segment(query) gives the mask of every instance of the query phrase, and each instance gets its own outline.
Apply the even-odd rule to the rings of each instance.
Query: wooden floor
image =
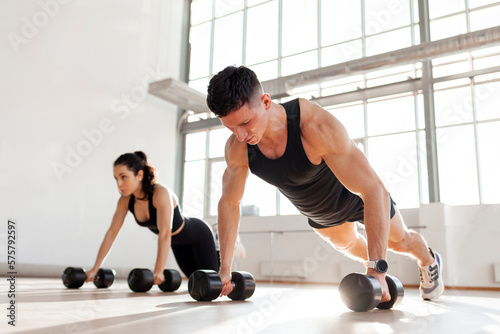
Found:
[[[12,299],[8,297],[8,282],[2,277],[0,303],[1,314],[0,333],[191,333],[243,334],[256,333],[343,333],[500,333],[500,292],[448,290],[438,302],[427,302],[420,299],[417,289],[406,289],[403,301],[395,310],[374,310],[363,313],[356,313],[347,309],[341,302],[335,285],[258,284],[254,296],[243,302],[232,301],[225,297],[213,302],[196,302],[188,295],[186,280],[176,293],[163,293],[155,287],[148,293],[132,293],[124,280],[117,280],[110,289],[98,290],[90,283],[77,290],[65,289],[60,279],[17,278],[15,302],[15,328],[8,324],[9,304]]]

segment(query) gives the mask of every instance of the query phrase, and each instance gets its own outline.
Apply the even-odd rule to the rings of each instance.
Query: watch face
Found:
[[[378,260],[376,264],[376,270],[381,273],[385,273],[387,271],[388,267],[388,263],[384,260]]]

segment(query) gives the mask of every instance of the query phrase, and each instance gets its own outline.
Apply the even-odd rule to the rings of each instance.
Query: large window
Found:
[[[422,203],[428,203],[425,142],[423,114],[421,96],[411,93],[381,98],[365,100],[346,105],[341,105],[330,109],[331,113],[339,119],[346,127],[351,137],[365,153],[369,159],[371,164],[377,172],[396,201],[399,207],[417,207]]]
[[[321,104],[345,125],[353,139],[364,152],[401,208],[415,207],[429,202],[428,133],[435,132],[440,202],[452,204],[500,203],[499,183],[500,151],[494,147],[500,140],[500,74],[497,67],[500,61],[500,46],[431,60],[432,73],[429,82],[433,91],[435,128],[426,128],[426,118],[431,115],[424,102],[422,87],[401,90],[397,84],[413,80],[418,81],[422,76],[422,64],[418,63],[371,71],[293,89],[289,97],[274,100],[279,103],[298,97],[312,99]],[[189,85],[205,94],[210,77],[227,66],[244,64],[254,70],[262,82],[405,48],[421,43],[418,0],[338,1],[322,0],[193,0],[191,5],[190,62]],[[184,189],[184,208],[199,216],[216,215],[224,168],[223,147],[230,132],[219,127],[186,132],[186,145]],[[500,1],[482,0],[429,1],[429,19],[430,37],[432,41],[499,25]],[[242,205],[259,210],[260,215],[296,214],[295,208],[274,188],[250,173]],[[192,113],[186,121],[195,122],[210,119],[213,115]],[[372,88],[383,88],[373,95]]]

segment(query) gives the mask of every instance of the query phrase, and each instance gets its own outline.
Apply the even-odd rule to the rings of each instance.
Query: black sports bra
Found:
[[[136,221],[140,226],[149,228],[154,234],[159,234],[157,223],[157,209],[153,205],[153,195],[149,196],[148,202],[149,220],[145,222],[140,222],[135,215],[134,208],[135,200],[135,196],[132,194],[129,201],[128,207],[129,211],[133,214]],[[172,231],[177,231],[177,229],[181,227],[184,221],[184,218],[181,213],[178,204],[174,209]]]

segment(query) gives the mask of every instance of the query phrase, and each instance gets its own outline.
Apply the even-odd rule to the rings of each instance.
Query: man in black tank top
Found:
[[[223,177],[223,193],[219,203],[218,219],[221,261],[220,273],[224,284],[222,295],[227,295],[232,289],[230,282],[231,262],[240,216],[240,204],[249,170],[269,183],[275,185],[308,219],[310,225],[335,248],[350,257],[364,263],[367,267],[366,273],[376,277],[382,286],[383,293],[382,302],[390,299],[384,272],[380,272],[368,265],[374,261],[385,260],[388,249],[411,256],[419,264],[421,272],[421,296],[425,299],[435,299],[442,293],[444,286],[440,277],[434,274],[441,264],[437,255],[430,250],[422,236],[406,227],[388,192],[364,155],[349,137],[343,125],[332,115],[318,105],[304,99],[297,99],[280,105],[272,102],[270,96],[264,93],[256,75],[249,68],[229,66],[211,79],[208,89],[207,105],[233,133],[226,143],[225,154],[227,167]],[[365,223],[366,239],[356,232],[355,221]]]

